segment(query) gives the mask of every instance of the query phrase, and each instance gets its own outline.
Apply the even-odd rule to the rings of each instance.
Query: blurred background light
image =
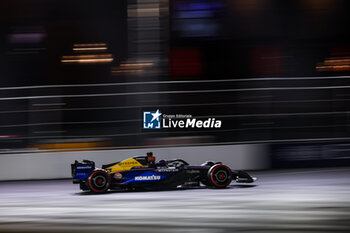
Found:
[[[41,0],[36,2],[16,0],[12,3],[1,3],[0,70],[2,75],[0,90],[0,135],[21,135],[15,138],[2,137],[1,148],[8,150],[12,148],[43,148],[57,140],[63,140],[65,144],[74,139],[85,148],[90,138],[101,138],[109,142],[102,147],[140,147],[168,143],[172,145],[191,144],[250,143],[254,142],[275,143],[281,140],[335,140],[349,137],[348,98],[347,89],[349,85],[350,60],[348,21],[348,2],[341,0],[302,1],[252,0],[152,0],[91,1],[83,4],[77,2],[55,1],[51,3]],[[153,132],[142,130],[142,111],[159,109],[164,113],[175,113],[191,114],[199,119],[212,116],[223,121],[223,128],[210,130],[191,130],[167,129]]]

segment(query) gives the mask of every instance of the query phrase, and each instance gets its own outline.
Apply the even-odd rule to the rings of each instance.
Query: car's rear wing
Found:
[[[83,160],[82,162],[78,162],[76,159],[75,163],[71,164],[71,169],[73,181],[73,183],[78,183],[82,180],[86,179],[91,173],[95,168],[95,162],[87,160]]]

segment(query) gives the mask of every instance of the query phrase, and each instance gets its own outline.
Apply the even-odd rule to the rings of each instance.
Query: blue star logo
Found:
[[[160,129],[161,127],[161,117],[162,113],[159,112],[159,108],[156,112],[143,112],[143,128],[146,129]]]

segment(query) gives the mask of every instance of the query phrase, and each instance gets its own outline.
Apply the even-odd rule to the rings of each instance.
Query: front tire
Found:
[[[97,193],[102,193],[106,192],[109,188],[111,183],[111,178],[109,174],[106,171],[102,170],[96,170],[98,171],[94,171],[89,177],[88,180],[88,184],[91,191]]]
[[[208,172],[208,179],[211,185],[217,188],[224,188],[226,187],[231,183],[232,179],[232,174],[231,169],[224,165],[218,164],[211,167]]]

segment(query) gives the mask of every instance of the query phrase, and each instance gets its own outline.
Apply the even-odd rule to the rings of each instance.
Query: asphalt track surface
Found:
[[[17,182],[0,182],[0,232],[143,232],[270,232],[350,232],[350,168],[324,168],[308,170],[304,169],[252,172],[260,179],[253,185],[240,185],[233,183],[228,189],[209,189],[202,187],[196,189],[143,192],[139,191],[127,192],[117,191],[102,195],[94,195],[80,192],[77,185],[73,185],[69,180]]]

